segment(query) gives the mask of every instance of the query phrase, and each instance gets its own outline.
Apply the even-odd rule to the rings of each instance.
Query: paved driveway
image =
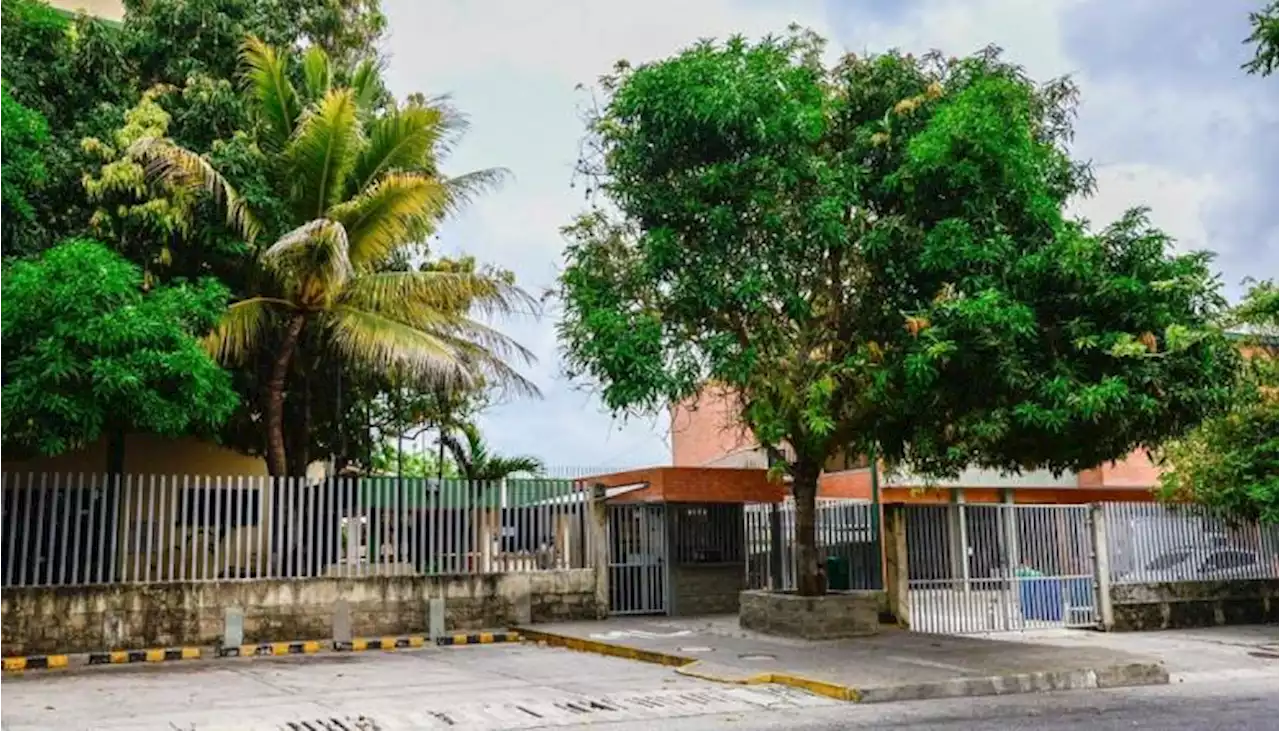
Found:
[[[645,723],[666,719],[729,713],[750,715],[772,709],[782,711],[834,705],[838,702],[774,686],[732,687],[683,677],[666,668],[607,657],[529,645],[493,645],[399,652],[171,663],[154,666],[122,666],[4,677],[2,727],[7,730],[118,729],[190,729],[194,731],[272,729],[476,729],[524,729],[626,721]]]

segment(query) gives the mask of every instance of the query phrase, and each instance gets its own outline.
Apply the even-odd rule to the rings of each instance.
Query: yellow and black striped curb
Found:
[[[361,639],[355,639],[350,642],[333,642],[334,651],[354,651],[412,649],[421,648],[429,645],[452,646],[519,642],[522,638],[517,632],[481,632],[477,633],[461,633],[444,635],[432,640],[429,636],[418,635]]]
[[[110,664],[151,663],[169,661],[199,659],[203,657],[202,647],[176,647],[155,649],[99,652],[89,653],[87,657],[87,664],[92,665]]]
[[[516,629],[526,640],[578,651],[587,652],[673,667],[677,673],[714,682],[743,685],[770,683],[803,689],[815,694],[839,700],[856,702],[862,699],[862,692],[855,688],[784,673],[759,673],[741,676],[737,675],[732,676],[715,674],[700,667],[701,662],[694,658],[565,635],[538,631],[522,627]]]
[[[69,656],[64,654],[57,654],[53,655],[44,655],[3,658],[3,672],[19,672],[31,669],[55,669],[68,667],[69,661]]]
[[[317,641],[306,641],[304,642],[285,642],[250,644],[218,648],[216,653],[220,657],[245,657],[278,656],[298,654],[315,654],[321,650],[321,643]]]

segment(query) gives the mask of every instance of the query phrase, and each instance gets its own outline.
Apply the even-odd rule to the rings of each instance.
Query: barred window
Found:
[[[673,509],[674,550],[677,562],[686,564],[738,562],[743,560],[743,514],[741,505],[711,504],[681,504],[669,506]]]

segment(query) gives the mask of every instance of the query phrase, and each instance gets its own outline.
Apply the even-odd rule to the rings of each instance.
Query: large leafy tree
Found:
[[[1277,64],[1278,46],[1280,46],[1280,2],[1272,1],[1258,11],[1250,13],[1249,19],[1251,34],[1244,42],[1253,48],[1254,57],[1243,66],[1249,73],[1268,76],[1274,73]]]
[[[1038,86],[991,49],[961,60],[903,55],[847,56],[832,69],[821,65],[822,42],[810,33],[795,33],[780,40],[703,42],[671,58],[633,68],[623,64],[604,83],[605,99],[590,126],[583,165],[607,204],[568,227],[569,244],[559,290],[566,311],[559,330],[571,372],[599,383],[605,404],[618,411],[651,411],[689,397],[714,380],[739,395],[741,418],[789,476],[797,502],[798,591],[808,596],[823,592],[814,541],[814,502],[819,472],[831,455],[873,452],[930,476],[950,476],[970,464],[1007,471],[1085,469],[1189,429],[1225,398],[1236,354],[1210,324],[1221,302],[1204,253],[1178,254],[1138,210],[1099,230],[1062,213],[1071,198],[1090,191],[1089,170],[1066,154],[1075,90],[1065,79]]]
[[[277,476],[290,471],[283,420],[291,370],[296,355],[317,359],[336,357],[401,381],[415,380],[467,387],[480,377],[533,389],[504,360],[531,357],[522,347],[471,316],[476,311],[503,313],[534,303],[516,287],[481,273],[382,270],[397,252],[424,239],[452,207],[495,176],[487,171],[449,179],[438,170],[438,158],[451,121],[446,107],[415,102],[374,114],[379,88],[370,77],[356,77],[351,85],[334,85],[335,74],[324,51],[313,46],[298,60],[304,83],[296,87],[291,78],[291,56],[250,37],[243,48],[244,73],[259,124],[258,137],[278,197],[286,203],[292,227],[257,256],[259,274],[253,295],[234,302],[210,341],[221,360],[234,363],[258,357],[263,368],[262,401],[268,471]],[[154,179],[169,187],[189,186],[218,191],[232,220],[251,241],[258,229],[239,194],[203,158],[165,138],[140,139],[131,149],[134,157],[147,163]]]
[[[38,221],[30,198],[43,187],[48,175],[45,159],[49,142],[48,124],[43,115],[14,101],[5,88],[0,87],[0,102],[4,123],[0,130],[0,197],[3,203],[3,211],[0,215],[0,224],[3,228],[5,239],[9,239],[18,231],[38,230]]]
[[[3,435],[7,455],[53,455],[127,432],[138,431],[174,436],[192,433],[212,434],[237,406],[229,375],[208,356],[198,340],[211,329],[225,310],[228,292],[212,279],[145,290],[141,270],[98,242],[73,239],[32,258],[12,262],[4,268],[3,348],[5,355],[3,391]],[[107,469],[119,472],[122,454],[112,449]]]
[[[1275,525],[1280,501],[1280,439],[1280,404],[1277,400],[1277,384],[1280,374],[1277,364],[1277,337],[1280,324],[1280,300],[1274,280],[1252,284],[1244,300],[1232,312],[1225,326],[1235,331],[1244,354],[1228,408],[1210,417],[1183,438],[1173,440],[1158,453],[1162,456],[1161,495],[1165,500],[1198,502],[1230,520],[1260,520]]]

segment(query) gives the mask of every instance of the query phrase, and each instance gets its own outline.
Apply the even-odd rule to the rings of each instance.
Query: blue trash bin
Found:
[[[1027,578],[1022,580],[1020,587],[1020,596],[1023,617],[1028,620],[1061,621],[1063,612],[1063,594],[1060,580],[1052,578]]]

